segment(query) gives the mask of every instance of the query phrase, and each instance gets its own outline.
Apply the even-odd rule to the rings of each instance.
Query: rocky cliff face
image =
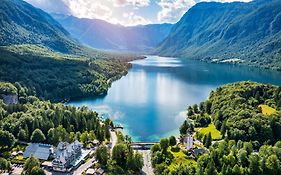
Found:
[[[18,102],[18,96],[14,94],[12,95],[2,95],[3,100],[5,104],[17,104]]]

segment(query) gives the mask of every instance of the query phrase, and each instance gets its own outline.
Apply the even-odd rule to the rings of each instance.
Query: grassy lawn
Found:
[[[264,115],[270,115],[276,112],[276,110],[275,109],[270,107],[267,105],[259,105],[260,108],[261,106],[262,112]]]
[[[19,155],[15,157],[16,160],[23,161],[24,159],[22,155]]]
[[[203,136],[204,135],[209,133],[210,131],[211,133],[211,135],[213,140],[217,140],[221,139],[222,136],[221,135],[220,131],[218,131],[213,123],[212,123],[207,126],[209,127],[199,129],[198,132],[199,134]]]
[[[171,148],[172,147],[168,148],[168,151],[172,153],[174,157],[173,161],[172,162],[169,166],[168,168],[170,171],[174,169],[178,166],[182,164],[182,165],[184,164],[188,165],[197,163],[196,162],[196,161],[184,154],[181,150],[177,151],[172,151]]]

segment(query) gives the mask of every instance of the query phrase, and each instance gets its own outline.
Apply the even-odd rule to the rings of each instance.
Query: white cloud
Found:
[[[128,13],[123,13],[123,17],[124,17],[126,22],[124,23],[123,21],[122,25],[128,26],[141,25],[149,24],[152,22],[150,21],[145,19],[144,17],[140,16],[137,15],[132,12]]]
[[[131,5],[136,7],[140,7],[149,6],[150,2],[150,0],[110,0],[113,2],[114,6],[122,6]]]
[[[162,0],[158,3],[161,8],[162,8],[160,12],[158,14],[158,21],[163,22],[175,22],[182,17],[183,14],[191,7],[197,3],[193,0]]]
[[[249,2],[253,0],[160,0],[160,2],[158,2],[158,4],[161,8],[157,15],[159,23],[160,22],[169,22],[173,23],[178,21],[183,15],[186,11],[197,3],[202,2],[209,2],[213,1],[225,3],[223,2],[235,2],[233,1]]]
[[[82,18],[95,18],[102,19],[106,20],[110,18],[112,14],[112,10],[108,7],[99,2],[92,3],[94,2],[87,0],[64,0],[65,4],[66,3],[70,10],[72,15]]]
[[[138,25],[142,24],[142,25],[151,23],[151,21],[147,20],[143,17],[135,14],[134,12],[129,12],[125,13],[119,10],[126,6],[133,6],[132,11],[136,8],[142,7],[149,6],[151,0],[91,0],[24,0],[29,3],[48,12],[56,13],[60,13],[64,14],[71,15],[81,18],[99,19],[107,21],[111,23],[118,24],[126,25],[127,26]]]

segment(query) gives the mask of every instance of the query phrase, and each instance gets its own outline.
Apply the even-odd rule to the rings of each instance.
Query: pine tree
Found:
[[[210,147],[212,143],[212,139],[211,132],[210,132],[205,136],[206,138],[206,140],[204,146],[205,144],[205,147],[209,148]]]

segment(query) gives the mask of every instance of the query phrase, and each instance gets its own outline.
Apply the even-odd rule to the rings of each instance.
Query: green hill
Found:
[[[112,81],[126,74],[130,65],[127,62],[137,57],[134,55],[129,55],[103,52],[85,47],[80,44],[70,37],[69,33],[57,22],[49,15],[43,11],[34,7],[27,3],[21,0],[1,0],[0,11],[0,81],[12,82],[13,83],[18,82],[26,87],[30,93],[39,97],[56,101],[67,99],[79,98],[80,97],[102,95],[106,93]]]
[[[1,0],[0,13],[0,45],[4,46],[8,45],[17,44],[40,44],[50,48],[56,51],[59,51],[65,53],[70,53],[78,49],[79,51],[79,44],[71,38],[68,32],[57,22],[49,15],[43,11],[32,6],[24,1],[20,0]]]
[[[234,2],[232,3],[221,3],[213,2],[199,3],[190,9],[172,29],[168,37],[160,44],[154,53],[167,56],[176,56],[216,62],[239,62],[245,64],[275,69],[281,69],[281,44],[281,17],[280,13],[281,9],[281,2],[278,0],[272,0],[268,1],[262,0],[257,0],[249,3]]]

